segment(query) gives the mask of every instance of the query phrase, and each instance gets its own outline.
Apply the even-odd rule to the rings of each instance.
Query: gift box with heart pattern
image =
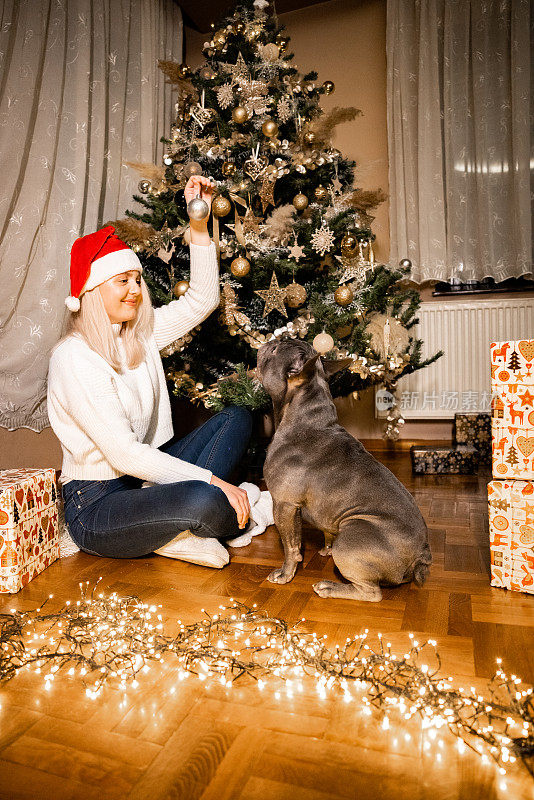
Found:
[[[517,341],[495,342],[491,344],[492,431],[492,466],[494,478],[530,479],[534,478],[534,339]]]
[[[56,480],[55,469],[16,469],[0,471],[0,593],[14,593],[18,591],[59,557],[59,537]]]
[[[515,480],[503,481],[493,480],[488,485],[489,522],[491,564],[491,585],[534,594],[534,482]]]

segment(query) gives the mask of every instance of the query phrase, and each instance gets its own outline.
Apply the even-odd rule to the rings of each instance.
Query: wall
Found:
[[[356,182],[363,188],[381,187],[388,192],[387,132],[386,125],[386,58],[385,54],[386,0],[332,0],[305,9],[280,15],[280,20],[291,38],[290,48],[295,54],[294,64],[303,73],[316,69],[321,82],[330,78],[336,85],[336,91],[321,101],[326,111],[335,106],[357,106],[364,113],[352,122],[339,126],[333,142],[345,155],[357,161]],[[23,466],[61,466],[61,453],[59,445],[50,427],[39,434],[25,429],[9,432],[0,427],[0,468]],[[359,400],[349,399],[337,401],[341,422],[355,435],[364,440],[381,438],[382,422],[374,419],[373,392],[367,391]],[[449,440],[453,425],[449,422],[419,421],[405,423],[401,435],[404,440]],[[377,210],[373,227],[377,237],[376,257],[387,261],[389,244],[388,227],[388,202]],[[185,28],[185,61],[194,68],[202,63],[202,44],[209,36]],[[424,299],[430,299],[430,289],[424,289]]]

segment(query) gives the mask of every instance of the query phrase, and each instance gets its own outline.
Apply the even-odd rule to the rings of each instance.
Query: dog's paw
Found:
[[[324,598],[331,597],[334,592],[336,588],[336,583],[329,581],[320,581],[312,586],[313,589],[320,597]]]
[[[325,545],[320,551],[319,549],[319,555],[325,557],[331,555],[332,549],[333,548],[329,545]]]
[[[272,583],[283,584],[287,583],[291,581],[294,575],[294,571],[290,573],[285,572],[283,568],[279,568],[272,571],[268,577],[267,580]]]

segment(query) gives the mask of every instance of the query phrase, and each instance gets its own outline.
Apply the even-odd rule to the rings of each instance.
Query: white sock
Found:
[[[250,544],[253,537],[261,534],[265,531],[267,527],[274,524],[273,507],[272,497],[268,491],[261,491],[258,486],[245,482],[240,484],[239,488],[244,489],[247,493],[251,509],[250,521],[245,532],[239,536],[226,542],[230,547],[242,547]]]

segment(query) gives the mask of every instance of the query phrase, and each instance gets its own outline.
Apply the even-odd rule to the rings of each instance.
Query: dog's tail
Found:
[[[432,560],[432,555],[428,543],[425,543],[423,547],[421,555],[419,559],[416,563],[413,570],[413,580],[417,586],[422,586],[426,580]]]

